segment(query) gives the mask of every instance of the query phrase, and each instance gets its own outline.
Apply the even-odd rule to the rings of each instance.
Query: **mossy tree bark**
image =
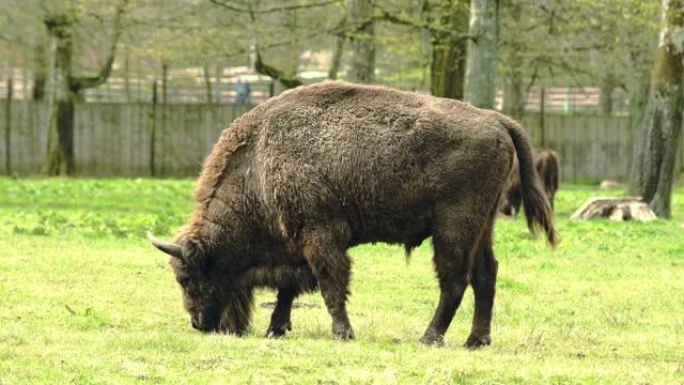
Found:
[[[431,80],[431,94],[435,96],[459,99],[463,99],[464,93],[464,82],[466,62],[467,39],[463,38],[467,33],[467,28],[469,16],[469,8],[467,0],[441,0],[436,6],[440,17],[439,22],[440,30],[432,30],[432,41],[430,74]]]
[[[524,48],[519,40],[515,39],[511,41],[511,47],[507,56],[503,61],[505,64],[504,70],[503,99],[502,112],[507,115],[515,119],[520,121],[524,115],[528,92],[534,80],[534,75],[528,88],[525,83],[523,67],[524,65]],[[516,25],[519,24],[522,16],[522,4],[516,0],[507,5],[507,9],[511,16],[511,18]]]
[[[634,159],[633,168],[636,163],[636,159],[639,159],[643,144],[641,138],[645,115],[649,100],[651,83],[650,80],[650,73],[644,70],[644,73],[636,76],[630,83],[628,91],[629,95],[629,109],[631,138],[634,138],[632,145],[632,159]],[[629,196],[641,196],[641,188],[637,182],[638,176],[632,171],[629,176],[628,187]]]
[[[659,218],[671,218],[671,193],[678,140],[681,131],[683,94],[682,89],[682,60],[684,56],[684,0],[662,0],[662,14],[660,38],[651,80],[651,89],[647,108],[644,116],[640,141],[641,145],[633,164],[631,183],[633,191],[637,192],[651,207]]]

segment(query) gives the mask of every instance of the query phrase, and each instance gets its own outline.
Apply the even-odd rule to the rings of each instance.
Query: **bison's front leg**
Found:
[[[253,287],[243,287],[233,292],[221,316],[220,328],[223,332],[240,336],[245,335],[249,326],[251,318],[253,303]]]
[[[291,287],[279,288],[277,296],[277,303],[271,317],[271,321],[267,333],[267,337],[272,338],[279,338],[285,335],[287,331],[291,331],[291,320],[290,320],[293,301],[298,294],[297,290]]]
[[[349,257],[344,250],[331,234],[313,232],[304,240],[303,254],[317,279],[327,309],[333,320],[332,329],[334,339],[346,340],[353,339],[354,335],[346,310],[346,301],[349,293],[348,288],[350,278],[351,262]]]

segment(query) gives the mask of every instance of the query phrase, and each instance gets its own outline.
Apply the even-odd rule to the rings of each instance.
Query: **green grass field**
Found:
[[[472,294],[469,289],[447,335],[444,348],[426,347],[417,342],[429,321],[439,295],[431,264],[431,246],[426,241],[406,267],[402,247],[381,244],[360,246],[350,251],[355,264],[349,312],[358,339],[348,343],[331,340],[330,321],[319,294],[302,296],[297,301],[318,306],[293,309],[293,331],[283,340],[264,339],[270,311],[256,305],[252,330],[245,338],[222,335],[204,335],[192,329],[181,306],[180,294],[165,257],[146,243],[144,233],[149,229],[162,236],[170,236],[191,213],[193,181],[153,180],[0,180],[0,384],[272,384],[399,384],[684,384],[684,189],[675,191],[674,220],[649,223],[573,222],[566,219],[589,195],[618,195],[622,191],[600,192],[589,186],[563,186],[557,198],[557,226],[563,240],[555,252],[528,235],[522,220],[497,222],[495,248],[500,264],[492,346],[473,352],[461,347],[469,332],[472,313]],[[272,291],[259,293],[257,303],[275,300]]]

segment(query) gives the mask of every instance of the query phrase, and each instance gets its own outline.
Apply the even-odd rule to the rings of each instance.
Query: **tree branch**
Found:
[[[533,67],[533,72],[528,83],[525,88],[525,95],[527,96],[534,85],[538,77],[538,72],[539,66],[537,62],[535,60]]]
[[[590,78],[594,75],[590,72],[574,66],[569,63],[564,59],[560,59],[559,61],[555,61],[549,58],[541,57],[536,59],[539,63],[543,63],[547,65],[547,69],[550,71],[552,79],[555,77],[552,71],[553,67],[559,68],[565,71],[570,77],[576,87],[583,89],[584,87],[577,77],[578,74],[586,76]]]
[[[278,81],[288,88],[293,88],[304,84],[294,76],[290,77],[283,71],[268,64],[263,62],[256,34],[254,31],[254,48],[256,52],[256,56],[254,66],[256,72],[270,77]],[[255,12],[250,4],[246,10],[249,15],[252,24],[256,24],[257,18],[256,12]],[[296,41],[299,38],[295,38]]]
[[[362,29],[367,24],[376,21],[384,21],[400,25],[408,26],[417,29],[429,31],[431,33],[451,34],[456,41],[469,40],[467,39],[474,40],[476,36],[465,34],[458,34],[453,29],[445,28],[433,25],[429,22],[420,20],[416,20],[409,17],[393,14],[385,10],[379,9],[372,18],[361,23],[356,29]]]
[[[68,81],[70,88],[79,90],[96,87],[106,82],[111,72],[116,52],[117,45],[122,31],[121,24],[121,19],[129,0],[121,0],[117,7],[113,27],[113,34],[107,57],[104,64],[96,76],[89,77],[81,76],[83,77],[70,76]]]
[[[297,87],[303,84],[303,82],[295,77],[291,77],[286,75],[283,71],[263,62],[260,52],[257,51],[256,55],[255,68],[256,72],[270,77],[278,81],[288,88],[292,88]]]
[[[343,0],[325,0],[313,3],[292,5],[286,5],[257,10],[253,10],[249,8],[243,8],[230,3],[230,1],[210,0],[209,1],[214,4],[235,12],[246,13],[254,13],[261,14],[274,13],[294,10],[311,8],[331,5],[332,4],[339,3]]]

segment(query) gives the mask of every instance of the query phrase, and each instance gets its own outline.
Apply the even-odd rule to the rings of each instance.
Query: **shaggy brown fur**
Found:
[[[553,211],[555,194],[559,186],[560,172],[559,155],[553,150],[542,149],[536,151],[534,155],[535,168],[538,176],[541,179],[544,190]],[[521,203],[521,196],[518,172],[518,162],[515,158],[514,165],[503,193],[500,208],[501,212],[510,216],[515,216],[519,211]]]
[[[204,331],[242,332],[248,327],[254,287],[270,287],[278,290],[278,300],[268,332],[270,336],[281,337],[289,328],[292,299],[319,286],[333,322],[333,336],[345,340],[354,337],[345,308],[352,264],[345,250],[355,245],[370,242],[401,243],[410,250],[432,235],[434,242],[434,261],[441,292],[439,306],[421,342],[440,344],[469,282],[474,286],[476,306],[472,332],[466,344],[473,347],[488,344],[497,265],[492,249],[492,228],[499,198],[516,156],[520,159],[521,192],[530,228],[541,227],[552,245],[555,241],[550,206],[534,175],[530,144],[522,128],[508,117],[455,101],[384,88],[339,82],[326,82],[289,91],[267,101],[240,118],[225,130],[205,164],[196,190],[197,208],[189,223],[172,245],[150,237],[152,243],[168,254],[185,298],[185,306],[191,315],[193,326]]]

